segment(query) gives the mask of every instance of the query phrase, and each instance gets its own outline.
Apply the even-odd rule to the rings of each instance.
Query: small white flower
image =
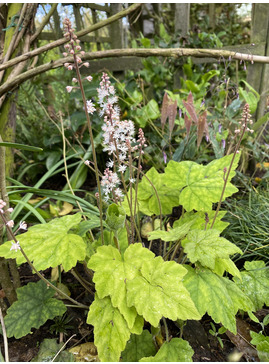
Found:
[[[91,76],[87,76],[86,78],[90,83],[92,81],[93,77]]]
[[[9,221],[5,224],[11,228],[14,226],[14,221],[12,220]]]
[[[19,229],[23,230],[27,230],[27,223],[26,225],[25,221],[21,221],[19,227]]]
[[[107,163],[107,167],[110,168],[112,168],[114,165],[114,161],[110,159]]]
[[[17,250],[21,250],[20,245],[18,240],[17,243],[13,243],[12,241],[12,247],[11,245],[10,251],[13,250],[15,250],[17,253]]]
[[[66,86],[66,89],[69,94],[72,90],[74,88],[71,86]]]
[[[87,103],[87,111],[89,114],[93,114],[93,113],[96,109],[93,104],[91,100],[88,100]]]
[[[125,171],[127,167],[126,165],[120,165],[118,169],[119,172],[125,172]]]
[[[134,178],[130,178],[130,183],[135,183],[135,179]]]
[[[11,213],[12,211],[13,213],[13,208],[8,208],[7,211]]]
[[[116,196],[120,198],[124,196],[120,188],[116,188],[115,191],[114,190]]]
[[[90,164],[90,162],[91,161],[88,160],[84,161],[84,164],[87,166],[91,165]]]

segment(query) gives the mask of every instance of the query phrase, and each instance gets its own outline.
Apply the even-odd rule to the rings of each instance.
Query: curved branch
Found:
[[[83,61],[112,57],[135,56],[139,57],[158,56],[178,58],[186,56],[191,56],[201,58],[201,57],[208,58],[214,58],[219,59],[219,58],[249,61],[259,63],[269,63],[269,57],[245,54],[231,51],[204,49],[173,48],[161,49],[144,49],[117,49],[87,53],[82,57]],[[10,81],[5,82],[0,88],[0,97],[11,90],[18,86],[25,81],[37,75],[52,69],[55,69],[62,66],[67,62],[72,63],[73,59],[71,56],[50,62],[27,71],[15,77]],[[1,98],[0,100],[0,106],[1,104]]]
[[[41,47],[17,57],[7,62],[0,64],[0,71],[15,65],[16,64],[26,60],[35,56],[42,53],[59,46],[70,41],[66,38],[62,38],[58,40]],[[103,21],[99,22],[84,29],[76,33],[78,38],[87,34],[95,31],[116,21],[128,15],[141,6],[140,2],[139,4],[134,4],[126,9],[114,15]]]

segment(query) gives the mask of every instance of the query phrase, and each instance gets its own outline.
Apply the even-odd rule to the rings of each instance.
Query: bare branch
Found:
[[[31,43],[35,40],[42,31],[45,26],[49,20],[49,19],[52,15],[57,7],[58,3],[53,3],[51,6],[51,8],[47,15],[46,15],[42,21],[41,25],[39,27],[36,31],[34,35],[31,37],[30,42]]]
[[[68,39],[62,38],[54,42],[48,44],[32,51],[26,53],[0,65],[0,70],[3,70],[12,66],[20,62],[24,61],[37,55],[59,46],[63,44],[68,42]],[[133,5],[122,11],[96,24],[90,26],[76,33],[77,36],[80,37],[108,25],[117,20],[126,16],[137,9],[142,4],[133,4]]]
[[[118,49],[88,53],[81,57],[83,61],[113,57],[136,56],[141,57],[158,56],[177,58],[186,56],[211,58],[222,59],[240,60],[249,61],[257,63],[269,63],[269,57],[245,54],[231,51],[204,49],[173,48],[161,49],[146,49],[143,48],[139,49]],[[72,57],[65,57],[67,58],[62,58],[56,61],[52,61],[23,73],[13,78],[12,80],[5,83],[0,87],[0,96],[18,86],[23,82],[37,75],[52,69],[60,67],[65,63],[72,63],[73,59]]]

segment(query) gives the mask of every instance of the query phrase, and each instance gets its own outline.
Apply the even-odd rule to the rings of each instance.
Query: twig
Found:
[[[69,341],[75,336],[77,335],[75,334],[73,334],[66,342],[56,354],[53,358],[52,361],[53,363],[56,358],[61,352],[62,350],[63,352],[63,350]]]
[[[6,331],[4,320],[2,313],[1,307],[0,309],[0,320],[2,328],[3,337],[4,343],[5,359],[5,362],[9,362],[8,344],[8,343]]]
[[[0,70],[3,70],[12,66],[20,62],[28,59],[45,52],[49,50],[57,47],[67,42],[67,38],[62,38],[58,40],[41,47],[35,50],[26,53],[0,65]],[[108,25],[128,15],[134,11],[142,5],[138,3],[139,4],[134,4],[126,9],[112,16],[107,19],[96,24],[90,26],[76,33],[78,38],[95,31]]]
[[[38,36],[42,31],[45,26],[56,9],[58,5],[58,3],[53,3],[51,6],[51,8],[47,15],[44,17],[39,27],[36,31],[35,34],[33,34],[30,40],[30,43],[34,43],[33,42]]]

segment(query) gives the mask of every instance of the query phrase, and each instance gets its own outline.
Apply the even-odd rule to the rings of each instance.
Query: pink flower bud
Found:
[[[12,220],[9,221],[5,224],[11,228],[14,226],[14,221]]]
[[[81,58],[77,56],[77,61],[79,64],[83,62],[82,61]]]
[[[85,51],[82,51],[80,52],[83,57],[85,55]]]
[[[72,78],[72,81],[76,83],[77,82],[79,81],[75,78]]]
[[[71,86],[66,86],[66,89],[69,94],[72,90],[74,88]]]
[[[68,68],[67,67],[71,64],[69,63],[64,63],[64,67]]]
[[[90,82],[91,82],[93,78],[91,77],[93,76],[87,76],[86,79]]]
[[[76,51],[77,49],[78,51],[81,50],[81,46],[77,45],[76,47]]]
[[[88,63],[90,62],[85,62],[83,65],[88,68],[90,64]]]
[[[72,48],[70,51],[70,54],[74,54],[74,50]]]
[[[11,213],[12,211],[13,213],[13,208],[8,208],[7,211]]]
[[[72,70],[73,69],[73,65],[69,65],[67,68],[68,70]]]
[[[63,55],[65,57],[67,57],[68,53],[64,52]]]

